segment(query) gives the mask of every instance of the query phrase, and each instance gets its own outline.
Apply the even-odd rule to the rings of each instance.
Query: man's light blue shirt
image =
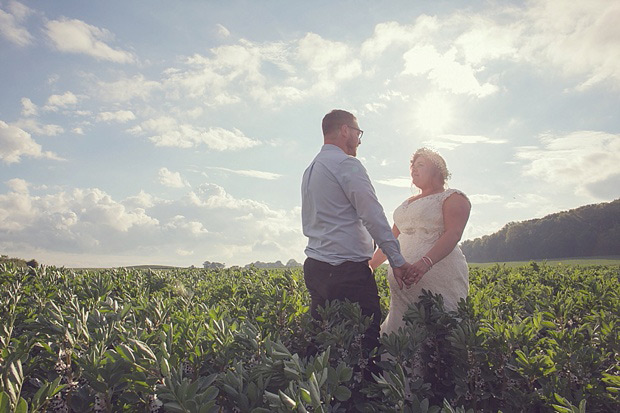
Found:
[[[344,151],[335,145],[325,144],[304,173],[302,183],[302,214],[303,234],[309,238],[305,252],[308,257],[337,266],[346,261],[362,262],[370,259],[374,253],[373,239],[386,255],[391,266],[400,267],[406,263],[400,252],[400,246],[393,234],[365,169],[359,160],[352,156],[347,155]]]

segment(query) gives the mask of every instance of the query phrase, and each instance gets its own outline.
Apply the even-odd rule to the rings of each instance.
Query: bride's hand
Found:
[[[401,291],[406,284],[407,289],[410,288],[411,283],[407,281],[410,276],[413,265],[406,263],[400,267],[393,267],[393,273],[394,277]]]
[[[415,284],[420,281],[423,276],[430,270],[430,266],[422,259],[421,259],[412,264],[411,268],[408,272],[407,276],[404,280],[407,285]]]

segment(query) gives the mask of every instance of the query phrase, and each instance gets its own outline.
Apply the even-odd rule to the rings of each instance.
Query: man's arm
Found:
[[[377,248],[372,258],[369,262],[369,265],[373,271],[381,265],[387,258],[387,257],[383,251],[379,248]],[[392,228],[392,233],[397,240],[400,233],[400,232],[396,225],[394,224]]]
[[[366,171],[360,161],[352,157],[345,160],[341,163],[341,169],[338,178],[343,189],[346,195],[356,211],[362,222],[372,237],[387,257],[390,264],[393,268],[398,268],[407,264],[400,251],[400,246],[393,233],[385,216],[384,211],[376,196],[374,188],[371,183]]]

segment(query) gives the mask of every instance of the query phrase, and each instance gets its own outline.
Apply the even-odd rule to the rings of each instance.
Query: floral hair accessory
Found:
[[[414,154],[412,159],[412,163],[419,157],[423,157],[427,159],[435,165],[438,169],[442,175],[444,182],[448,180],[451,175],[447,168],[446,163],[439,153],[429,148],[424,147],[417,150]]]

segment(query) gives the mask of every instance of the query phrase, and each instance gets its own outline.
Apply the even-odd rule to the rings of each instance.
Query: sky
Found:
[[[146,264],[201,266],[204,260],[232,265],[294,259],[302,263],[306,241],[301,228],[300,176],[322,146],[321,119],[335,107],[353,112],[365,134],[357,156],[365,165],[390,224],[395,207],[418,191],[410,184],[409,159],[423,145],[441,152],[452,175],[447,184],[468,194],[473,209],[462,240],[491,234],[508,223],[620,198],[620,2],[613,0],[465,1],[352,1],[200,0],[24,1],[0,1],[0,253],[59,267],[113,267]]]

